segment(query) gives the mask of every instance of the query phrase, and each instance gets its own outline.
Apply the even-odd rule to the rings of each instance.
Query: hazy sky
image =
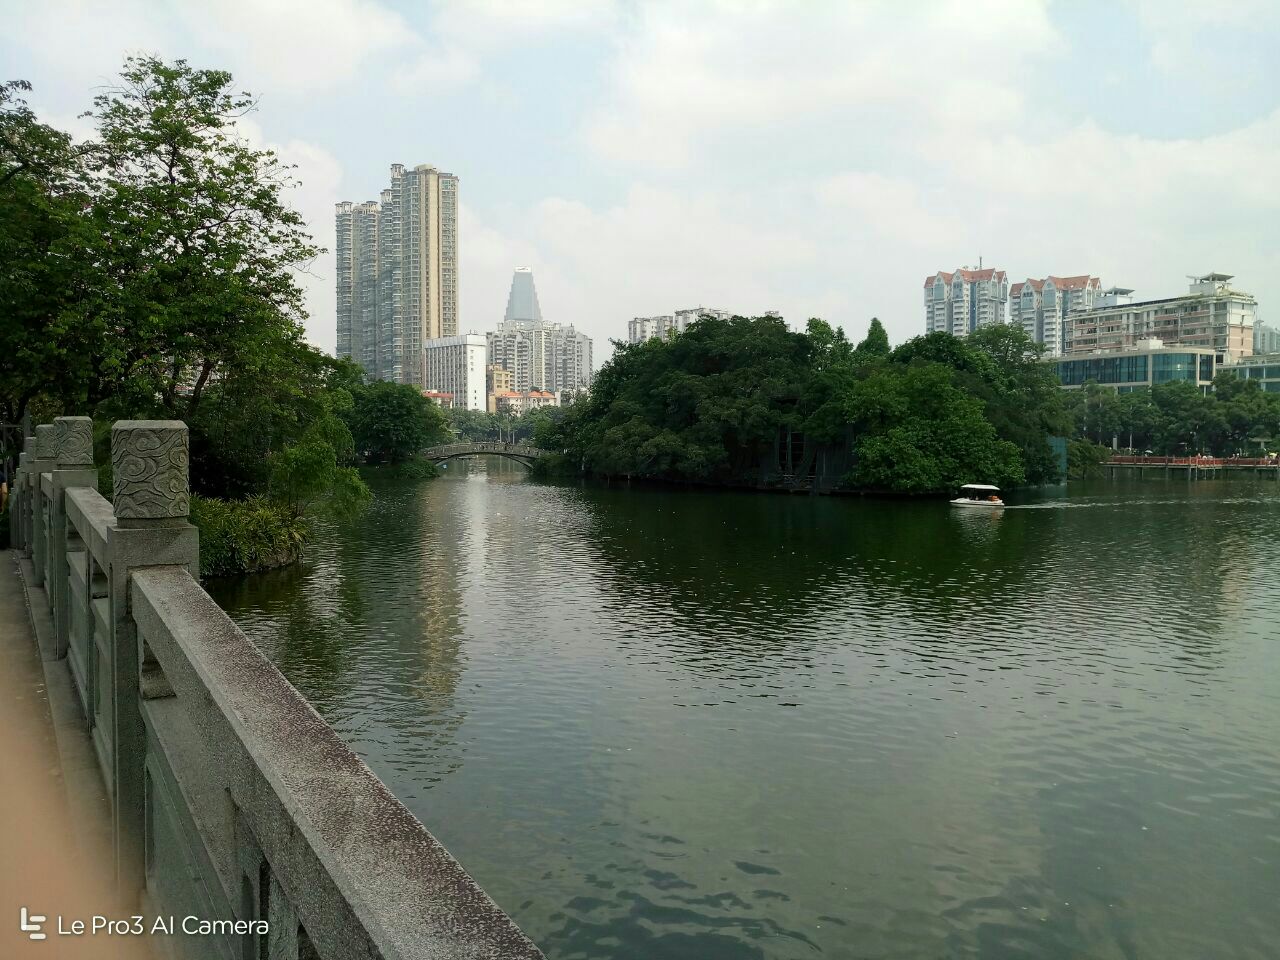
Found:
[[[48,121],[82,132],[81,113],[130,51],[230,69],[262,101],[250,132],[297,164],[304,184],[292,197],[321,243],[332,251],[334,201],[376,199],[391,163],[430,163],[461,176],[461,328],[482,333],[501,318],[512,268],[532,265],[546,318],[572,322],[597,339],[598,358],[631,318],[702,304],[753,314],[776,308],[794,325],[815,314],[840,324],[856,339],[878,314],[895,342],[922,331],[923,277],[979,261],[1008,270],[1010,278],[1091,273],[1151,298],[1183,292],[1187,273],[1223,270],[1260,298],[1262,319],[1280,319],[1280,147],[1280,5],[1271,0],[1053,2],[990,0],[855,2],[594,3],[584,0],[418,4],[376,0],[204,0],[190,3],[0,0],[2,74],[33,82],[32,103]],[[334,344],[332,252],[307,277],[311,340],[330,351]]]

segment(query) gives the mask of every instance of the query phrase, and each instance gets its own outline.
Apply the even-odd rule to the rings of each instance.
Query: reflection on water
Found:
[[[1280,584],[1280,488],[1239,482],[1086,485],[998,512],[958,511],[944,504],[529,484],[516,464],[456,465],[436,483],[379,482],[372,511],[354,526],[323,530],[305,567],[217,588],[218,600],[552,958],[1033,957],[1267,957],[1280,941]]]

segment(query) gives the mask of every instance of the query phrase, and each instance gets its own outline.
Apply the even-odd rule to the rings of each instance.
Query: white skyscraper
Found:
[[[522,393],[537,389],[556,393],[577,393],[589,387],[593,371],[591,338],[575,331],[574,326],[546,322],[542,316],[531,269],[524,266],[515,271],[503,320],[495,331],[488,334],[489,363],[509,371],[514,377],[514,390]]]
[[[391,167],[391,186],[381,192],[381,203],[338,203],[336,209],[337,249],[337,353],[360,363],[370,377],[423,386],[423,346],[428,339],[454,336],[458,333],[457,177],[423,164],[409,170],[397,163]]]

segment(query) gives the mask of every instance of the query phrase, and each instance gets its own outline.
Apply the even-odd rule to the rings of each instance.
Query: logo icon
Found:
[[[21,907],[21,916],[20,931],[27,932],[31,940],[37,941],[46,939],[46,934],[41,931],[41,926],[47,919],[46,915],[29,914],[27,907]]]

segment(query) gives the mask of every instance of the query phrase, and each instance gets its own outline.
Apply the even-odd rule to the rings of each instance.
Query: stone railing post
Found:
[[[51,424],[42,424],[35,427],[34,456],[30,462],[31,506],[31,550],[34,586],[44,585],[47,566],[47,513],[41,475],[53,469],[56,450],[54,435],[55,427]]]
[[[69,636],[69,597],[68,540],[76,540],[74,530],[68,530],[66,514],[65,491],[73,487],[94,487],[98,477],[93,462],[92,420],[88,417],[57,417],[54,424],[54,466],[51,472],[52,492],[49,504],[49,532],[47,546],[49,559],[46,589],[53,615],[53,650],[43,651],[45,659],[61,659],[66,655]]]
[[[186,566],[193,576],[198,576],[198,532],[189,522],[188,429],[181,421],[119,421],[113,425],[111,440],[114,518],[108,532],[111,675],[109,692],[113,702],[113,834],[116,878],[120,894],[133,903],[144,889],[144,784],[145,732],[141,710],[141,673],[147,658],[133,619],[129,591],[130,572],[144,566],[173,565]]]

